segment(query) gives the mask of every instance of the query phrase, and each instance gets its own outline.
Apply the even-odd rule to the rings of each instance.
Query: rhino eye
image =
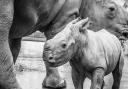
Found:
[[[66,43],[64,43],[60,46],[64,49],[67,47]]]

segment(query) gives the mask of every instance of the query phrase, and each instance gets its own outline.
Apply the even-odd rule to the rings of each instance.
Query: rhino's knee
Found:
[[[98,69],[94,70],[92,80],[91,89],[101,89],[102,85],[103,85],[105,72],[103,68],[96,68]]]

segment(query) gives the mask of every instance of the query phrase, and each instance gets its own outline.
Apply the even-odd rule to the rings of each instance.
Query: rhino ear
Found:
[[[88,21],[88,23],[87,23],[83,26],[79,28],[79,32],[84,34],[85,33],[86,33],[88,28],[91,26],[92,22],[93,21]]]
[[[83,34],[87,32],[87,28],[85,27],[81,27],[79,30],[80,33]]]
[[[85,31],[86,29],[82,27],[80,28],[79,29],[80,34],[81,33],[85,33]]]

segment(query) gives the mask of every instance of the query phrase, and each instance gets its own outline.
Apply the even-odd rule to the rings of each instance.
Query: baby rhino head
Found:
[[[86,19],[79,21],[81,19],[76,19],[74,20],[68,24],[67,25],[62,31],[57,34],[56,35],[56,36],[46,42],[44,46],[43,60],[50,65],[50,66],[55,67],[62,65],[68,62],[73,56],[76,52],[78,47],[77,46],[76,39],[78,34],[75,33],[79,33],[80,29],[79,31],[79,28],[82,27],[83,23],[86,23],[88,19]]]

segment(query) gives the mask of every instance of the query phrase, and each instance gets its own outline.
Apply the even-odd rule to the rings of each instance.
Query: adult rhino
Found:
[[[80,21],[78,20],[80,19],[76,19],[69,23],[64,29],[51,39],[46,42],[44,47],[45,51],[44,56],[43,54],[44,59],[47,63],[49,65],[53,67],[57,67],[62,65],[68,62],[69,61],[71,65],[72,69],[72,78],[75,88],[76,89],[83,89],[83,86],[85,78],[87,77],[91,79],[91,88],[89,89],[103,89],[104,85],[104,76],[109,74],[112,72],[113,77],[114,81],[113,84],[112,89],[119,89],[121,80],[123,67],[124,63],[123,53],[121,44],[119,40],[116,36],[111,33],[106,30],[108,29],[102,29],[96,32],[93,31],[89,29],[88,28],[87,23],[88,25],[88,19],[84,19]]]
[[[1,54],[0,61],[0,88],[5,89],[20,89],[20,88],[17,82],[15,75],[13,71],[13,60],[15,64],[20,49],[21,39],[21,38],[30,34],[38,30],[44,33],[47,39],[51,39],[54,35],[63,29],[67,23],[75,18],[80,15],[83,18],[87,16],[94,17],[91,19],[95,21],[101,26],[107,27],[105,28],[116,26],[114,27],[119,27],[124,25],[127,24],[127,17],[126,19],[127,13],[127,12],[123,11],[125,10],[114,3],[101,3],[105,1],[95,0],[45,0],[0,0],[0,56]],[[65,82],[60,76],[57,68],[53,68],[49,67],[46,63],[46,76],[43,83],[44,86],[49,87],[57,88],[64,87],[66,86]],[[114,32],[119,32],[117,31],[123,32],[119,30],[121,29],[116,28]],[[102,26],[102,21],[106,20],[106,24],[105,22]],[[107,23],[113,23],[111,24],[107,25],[109,24]]]

